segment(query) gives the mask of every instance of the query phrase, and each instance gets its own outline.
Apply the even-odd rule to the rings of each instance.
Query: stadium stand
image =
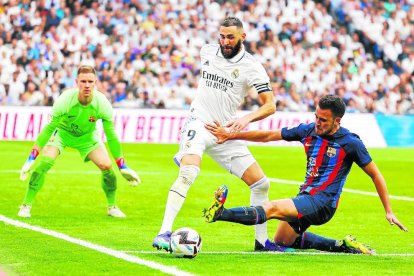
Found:
[[[343,0],[321,1],[296,0],[282,1],[256,1],[252,0],[230,1],[193,0],[189,1],[116,0],[110,1],[9,0],[0,2],[0,104],[5,105],[51,105],[62,90],[73,85],[76,68],[83,62],[97,67],[99,74],[99,89],[105,93],[115,107],[188,109],[195,94],[200,71],[199,50],[204,43],[217,41],[217,30],[220,20],[229,15],[237,16],[243,20],[247,38],[245,46],[255,57],[263,63],[271,78],[277,105],[278,111],[313,111],[320,96],[327,93],[340,95],[347,104],[348,112],[368,112],[388,114],[414,114],[414,1],[347,1]],[[255,109],[260,104],[254,92],[247,94],[246,101],[241,108],[247,110]]]

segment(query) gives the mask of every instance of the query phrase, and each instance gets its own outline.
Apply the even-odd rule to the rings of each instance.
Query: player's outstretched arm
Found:
[[[127,166],[125,162],[123,157],[121,157],[116,159],[116,162],[121,174],[130,184],[130,185],[135,187],[136,186],[141,183],[140,177],[138,175],[135,171],[128,167]]]
[[[217,138],[217,143],[219,144],[223,143],[228,140],[244,140],[256,142],[262,142],[277,141],[282,140],[281,129],[269,131],[260,130],[243,132],[231,132],[221,126],[218,122],[211,123],[205,124],[205,128]]]
[[[36,159],[39,154],[41,150],[40,146],[34,145],[29,156],[25,162],[21,170],[20,171],[20,178],[22,181],[26,180],[30,173],[32,169]]]
[[[392,210],[391,205],[389,201],[389,197],[387,188],[385,180],[383,176],[376,165],[372,160],[369,164],[362,168],[366,174],[367,173],[370,177],[375,185],[377,192],[380,198],[386,213],[386,218],[391,225],[396,225],[403,231],[407,232],[408,230],[398,219],[394,214]]]

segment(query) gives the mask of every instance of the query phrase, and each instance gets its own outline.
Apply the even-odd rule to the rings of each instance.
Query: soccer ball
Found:
[[[196,230],[187,227],[183,227],[173,232],[171,236],[171,246],[172,254],[178,257],[189,258],[193,258],[197,256],[201,249],[202,243],[201,237]]]

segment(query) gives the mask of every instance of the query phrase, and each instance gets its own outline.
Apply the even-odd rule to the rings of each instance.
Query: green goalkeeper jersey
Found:
[[[103,128],[113,157],[117,158],[122,156],[121,146],[118,138],[115,132],[113,120],[113,109],[110,103],[107,99],[101,92],[94,90],[91,103],[85,106],[79,102],[78,97],[79,89],[75,88],[73,89],[65,90],[59,97],[54,104],[51,113],[51,120],[41,131],[36,141],[36,144],[43,148],[48,141],[55,130],[62,131],[70,135],[64,135],[76,139],[86,134],[97,134],[96,122],[100,119],[102,120]],[[96,137],[97,135],[92,135]]]

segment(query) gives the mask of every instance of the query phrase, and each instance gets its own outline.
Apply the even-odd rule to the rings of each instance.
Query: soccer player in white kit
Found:
[[[159,232],[153,242],[153,247],[170,251],[170,239],[173,223],[184,202],[188,191],[199,173],[202,158],[204,151],[230,173],[242,179],[251,189],[250,205],[254,206],[264,204],[268,199],[269,181],[247,147],[245,142],[233,140],[222,144],[216,144],[215,137],[205,129],[204,124],[216,121],[223,125],[227,126],[229,131],[239,132],[251,122],[262,119],[272,114],[276,111],[273,92],[270,86],[269,78],[264,68],[252,55],[245,51],[243,43],[246,36],[244,32],[242,23],[238,18],[228,17],[221,24],[219,32],[219,44],[208,44],[202,47],[200,54],[202,65],[201,73],[196,96],[191,106],[189,115],[181,133],[180,148],[174,159],[180,167],[179,175],[171,187],[168,195],[163,222]],[[253,86],[256,90],[263,105],[255,111],[251,112],[240,118],[236,118],[236,112],[244,100],[248,90]],[[255,251],[278,251],[282,249],[274,243],[268,240],[266,223],[256,226],[256,232]]]

